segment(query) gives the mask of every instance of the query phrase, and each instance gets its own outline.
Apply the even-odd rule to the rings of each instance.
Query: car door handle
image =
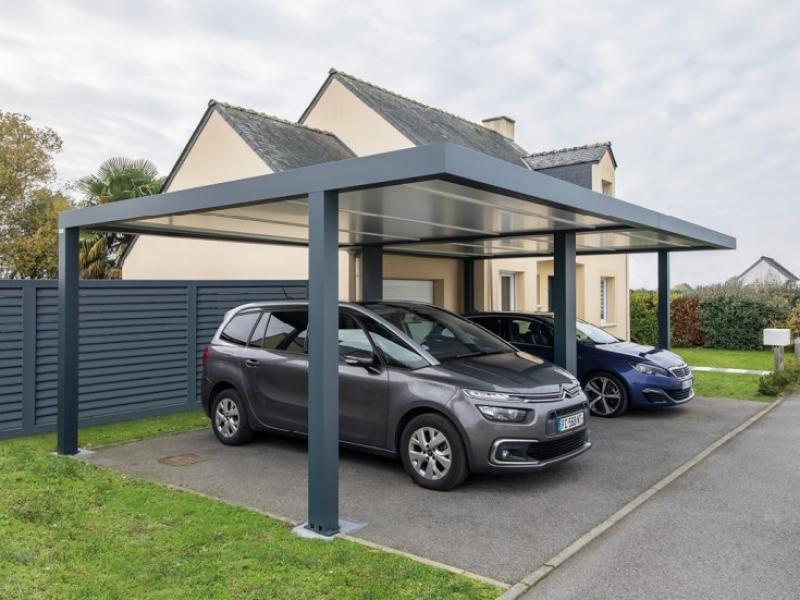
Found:
[[[260,362],[254,359],[247,359],[245,362],[245,366],[252,368],[257,367],[259,363]]]

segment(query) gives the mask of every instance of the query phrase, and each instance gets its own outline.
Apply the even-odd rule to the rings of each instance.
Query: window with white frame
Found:
[[[613,291],[614,277],[601,277],[600,284],[600,319],[601,323],[609,323],[613,321],[612,314]]]
[[[511,311],[515,310],[515,298],[516,294],[515,285],[515,273],[500,273],[500,297],[501,311]]]

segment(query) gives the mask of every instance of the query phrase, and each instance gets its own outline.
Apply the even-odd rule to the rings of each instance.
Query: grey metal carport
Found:
[[[59,218],[59,306],[58,453],[78,453],[78,245],[80,228],[109,231],[302,246],[309,246],[309,345],[308,528],[327,536],[339,531],[338,496],[338,248],[360,249],[362,253],[361,297],[380,297],[382,252],[464,259],[465,311],[474,307],[474,260],[491,258],[554,257],[555,358],[561,366],[576,371],[575,304],[576,254],[657,252],[659,257],[659,338],[661,346],[669,347],[669,252],[735,248],[735,238],[451,144],[436,144],[382,154],[316,165],[283,172],[66,212]]]

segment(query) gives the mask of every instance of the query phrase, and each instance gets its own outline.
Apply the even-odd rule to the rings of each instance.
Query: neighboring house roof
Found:
[[[415,145],[422,145],[444,142],[454,143],[519,165],[522,158],[528,152],[508,138],[482,125],[403,96],[337,70],[331,68],[328,78],[309,106],[304,112],[299,121],[303,123],[332,80],[337,80],[388,122]]]
[[[611,142],[603,142],[599,143],[534,153],[522,158],[531,169],[538,170],[588,162],[591,163],[600,161],[606,152],[610,153],[610,157],[616,169],[617,164],[611,148]]]
[[[211,115],[217,112],[264,162],[275,172],[321,163],[355,157],[354,153],[334,134],[288,121],[274,116],[210,99],[207,109],[167,177],[161,191],[167,190],[195,143]]]
[[[800,281],[800,279],[774,259],[766,256],[762,256],[743,272],[737,279],[741,280],[744,276],[758,265],[763,262],[767,264],[777,271],[787,279],[794,282]]]
[[[276,172],[322,163],[351,158],[355,155],[338,137],[331,133],[281,119],[274,116],[212,100],[210,105],[216,107],[220,114],[262,159]]]

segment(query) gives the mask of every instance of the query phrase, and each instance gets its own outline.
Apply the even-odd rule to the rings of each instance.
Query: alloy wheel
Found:
[[[234,436],[239,428],[240,417],[237,404],[231,399],[226,397],[220,400],[215,411],[215,424],[217,429],[222,436],[226,438],[230,438]]]
[[[615,413],[619,408],[623,401],[622,392],[616,382],[608,377],[602,376],[596,376],[589,380],[584,387],[590,409],[592,413],[601,416],[609,416]]]
[[[451,445],[444,433],[433,427],[421,427],[413,432],[408,442],[408,455],[412,466],[419,475],[428,480],[438,480],[442,478],[449,472],[453,459]]]

